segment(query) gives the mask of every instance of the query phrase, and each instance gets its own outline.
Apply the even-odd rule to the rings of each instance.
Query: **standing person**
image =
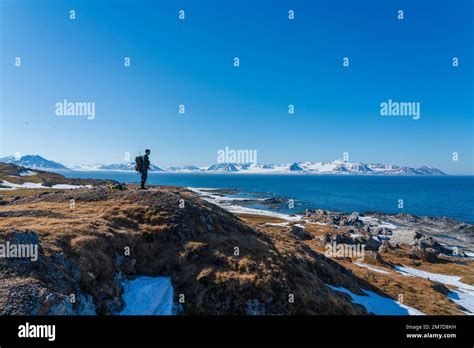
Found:
[[[148,176],[148,171],[150,167],[150,163],[149,156],[151,152],[149,149],[146,149],[145,151],[145,155],[142,156],[141,171],[140,170],[141,178],[141,184],[140,189],[147,189],[145,186],[146,181]]]

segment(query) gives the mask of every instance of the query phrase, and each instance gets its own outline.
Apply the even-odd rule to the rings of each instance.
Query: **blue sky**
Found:
[[[161,166],[190,164],[205,165],[216,163],[218,149],[256,149],[260,163],[282,163],[296,161],[331,161],[348,152],[352,161],[389,163],[413,166],[432,165],[453,174],[473,174],[474,151],[473,144],[474,87],[473,58],[473,6],[470,0],[442,1],[342,0],[322,1],[284,0],[234,1],[227,0],[97,1],[46,1],[0,0],[1,53],[1,140],[0,157],[13,154],[37,154],[69,165],[122,162],[124,151],[133,156],[147,147],[152,149],[152,162]],[[54,104],[63,100],[96,102],[96,116],[93,121],[83,117],[57,117]],[[388,100],[421,103],[421,116],[418,121],[407,117],[381,117],[379,104]],[[350,68],[342,67],[342,57],[350,57]],[[460,67],[452,68],[452,57],[460,57]],[[187,14],[184,22],[177,19],[180,8]],[[123,67],[123,57],[131,57],[131,67]],[[178,104],[185,104],[186,115],[178,114]],[[288,104],[295,104],[295,115],[288,115]],[[233,57],[240,57],[241,67],[233,67]],[[397,20],[398,9],[404,10],[404,21]],[[288,21],[289,9],[295,10],[295,20]],[[70,9],[76,10],[76,20],[68,19]],[[459,152],[459,162],[452,161],[452,152]],[[22,67],[15,67],[15,57],[21,57]]]

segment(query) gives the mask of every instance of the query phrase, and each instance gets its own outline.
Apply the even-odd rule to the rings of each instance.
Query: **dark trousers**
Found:
[[[142,170],[141,173],[141,188],[144,188],[145,186],[146,181],[148,176],[148,170]]]

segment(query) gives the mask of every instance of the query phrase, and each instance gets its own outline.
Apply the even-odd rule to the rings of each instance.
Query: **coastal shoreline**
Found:
[[[330,215],[347,215],[356,214],[369,225],[371,221],[376,227],[387,228],[394,230],[402,230],[398,234],[409,233],[413,234],[413,231],[422,229],[422,225],[426,225],[430,223],[437,225],[438,230],[433,228],[423,232],[433,237],[439,242],[444,243],[452,248],[457,247],[467,251],[470,254],[474,254],[474,226],[466,222],[458,221],[454,219],[436,217],[418,216],[411,214],[391,214],[376,212],[355,212],[347,213],[339,211],[331,211],[323,209],[311,209],[310,211],[320,211]],[[186,187],[201,196],[205,200],[238,215],[259,215],[286,220],[292,222],[306,222],[307,212],[296,212],[293,214],[287,214],[271,210],[273,203],[268,203],[268,200],[264,198],[249,198],[231,197],[239,191],[235,189],[200,188]],[[448,225],[452,228],[467,229],[471,232],[466,240],[457,239],[455,232],[451,237],[446,229]],[[260,209],[247,207],[246,204],[256,202],[267,207],[267,209]],[[276,198],[282,202],[286,202],[285,199]],[[271,198],[274,202],[275,198]]]

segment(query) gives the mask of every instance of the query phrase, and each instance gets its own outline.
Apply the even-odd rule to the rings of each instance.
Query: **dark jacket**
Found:
[[[150,164],[149,156],[145,154],[144,156],[143,154],[142,169],[143,170],[149,170],[150,166],[151,162]]]

